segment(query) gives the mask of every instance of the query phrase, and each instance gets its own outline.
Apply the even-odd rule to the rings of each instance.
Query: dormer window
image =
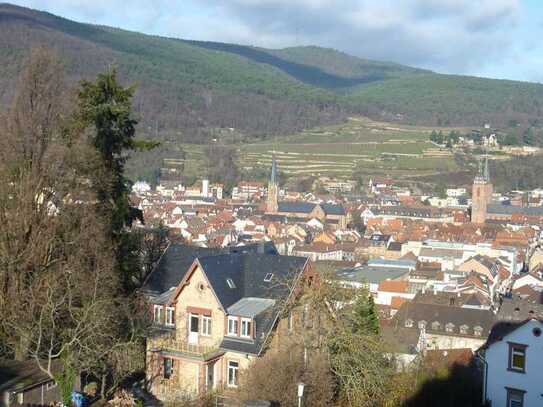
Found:
[[[252,323],[251,319],[245,319],[245,318],[241,320],[241,332],[240,336],[243,337],[250,338],[252,335]]]
[[[405,322],[405,327],[409,328],[413,327],[413,320],[409,319],[408,318]]]
[[[229,288],[231,289],[235,289],[236,287],[236,286],[234,282],[231,278],[228,278],[226,281]]]
[[[163,307],[160,305],[154,305],[153,319],[154,323],[158,324],[162,324],[163,322]]]
[[[233,316],[229,316],[228,319],[228,335],[234,336],[238,336],[239,326],[238,328],[239,321],[238,323],[238,318]]]
[[[166,320],[165,324],[168,326],[174,326],[175,324],[175,308],[171,307],[166,307]]]
[[[460,333],[463,334],[467,334],[468,328],[468,326],[467,325],[464,325],[460,326]]]
[[[450,332],[450,333],[454,331],[454,326],[455,328],[454,324],[450,323],[447,323],[445,327],[446,331],[446,332]]]
[[[264,279],[264,282],[271,282],[273,277],[273,274],[271,273],[267,273]]]
[[[475,326],[477,327],[474,327],[474,335],[477,336],[482,336],[482,334],[483,328],[479,326]]]
[[[438,321],[434,321],[431,326],[432,328],[432,330],[439,330],[441,325]]]
[[[424,329],[426,326],[426,321],[422,320],[423,321],[419,321],[418,326],[419,329]]]

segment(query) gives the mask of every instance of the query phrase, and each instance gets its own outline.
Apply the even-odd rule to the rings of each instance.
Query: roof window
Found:
[[[236,288],[236,286],[234,282],[231,278],[227,278],[227,280],[226,281],[229,287],[229,288],[234,289]]]
[[[267,273],[264,279],[264,282],[271,282],[273,277],[273,274],[271,273]]]

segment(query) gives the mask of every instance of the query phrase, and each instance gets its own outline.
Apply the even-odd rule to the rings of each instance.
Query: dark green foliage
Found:
[[[135,143],[134,139],[136,122],[132,115],[132,104],[133,88],[125,88],[120,85],[117,79],[116,70],[105,73],[99,74],[95,82],[83,81],[78,97],[79,103],[77,118],[83,128],[90,128],[90,141],[98,153],[100,170],[93,180],[93,185],[97,193],[99,214],[108,221],[113,240],[116,245],[117,267],[121,275],[124,289],[128,292],[137,287],[133,286],[133,279],[130,275],[137,272],[140,268],[138,253],[139,247],[139,239],[125,230],[137,219],[144,221],[141,211],[131,206],[129,196],[130,190],[128,181],[124,175],[124,167],[127,151],[135,150]]]
[[[353,329],[356,333],[364,335],[375,335],[379,334],[379,321],[374,302],[373,297],[364,292],[357,297],[353,310]]]
[[[485,121],[497,126],[535,122],[542,117],[543,86],[538,84],[439,74],[395,64],[358,58],[334,50],[317,47],[297,47],[273,50],[229,44],[177,40],[145,35],[112,28],[78,23],[20,7],[1,5],[0,12],[3,22],[0,28],[0,55],[3,61],[0,92],[4,91],[4,100],[8,97],[17,66],[24,53],[37,42],[63,50],[68,70],[74,77],[95,75],[114,60],[121,75],[140,85],[135,100],[135,110],[140,115],[143,128],[160,137],[177,130],[216,127],[234,127],[252,134],[268,134],[291,132],[323,123],[341,120],[347,114],[360,113],[412,123],[450,125],[459,124],[480,125]]]
[[[126,152],[135,149],[134,137],[137,121],[133,118],[131,107],[134,88],[124,88],[118,83],[115,69],[114,70],[103,74],[99,74],[95,82],[82,81],[79,96],[79,119],[84,127],[90,126],[92,130],[91,142],[98,152],[104,167],[104,174],[94,183],[103,211],[111,216],[111,231],[113,235],[119,235],[126,226],[130,226],[137,216],[142,216],[131,207],[129,200],[129,185],[124,176],[124,166],[126,159]]]
[[[500,191],[523,190],[538,188],[543,186],[541,175],[543,172],[543,160],[537,156],[532,157],[519,157],[505,162],[497,161],[491,164],[490,172],[494,184]]]

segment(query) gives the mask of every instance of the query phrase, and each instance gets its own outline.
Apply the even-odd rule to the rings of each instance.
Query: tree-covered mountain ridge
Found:
[[[362,114],[376,119],[427,125],[478,125],[489,122],[496,126],[504,125],[513,120],[534,125],[543,117],[543,85],[533,83],[441,74],[397,64],[362,59],[335,50],[313,46],[293,47],[275,50],[232,44],[185,40],[148,35],[116,28],[76,22],[44,12],[7,4],[0,4],[0,102],[4,108],[12,97],[18,71],[24,58],[32,47],[43,46],[57,49],[65,62],[69,78],[73,81],[94,76],[109,66],[116,65],[122,79],[137,86],[134,102],[141,126],[148,134],[162,139],[181,138],[186,142],[205,142],[216,136],[215,128],[235,128],[242,134],[259,137],[289,133],[322,124],[340,121],[349,115]]]

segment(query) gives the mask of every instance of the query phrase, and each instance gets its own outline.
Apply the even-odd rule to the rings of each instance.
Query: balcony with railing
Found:
[[[191,357],[194,357],[206,359],[212,357],[218,353],[220,343],[205,344],[193,343],[189,342],[188,338],[176,334],[176,332],[165,332],[161,333],[156,333],[151,337],[148,338],[148,349],[152,351],[162,351],[178,353]]]

